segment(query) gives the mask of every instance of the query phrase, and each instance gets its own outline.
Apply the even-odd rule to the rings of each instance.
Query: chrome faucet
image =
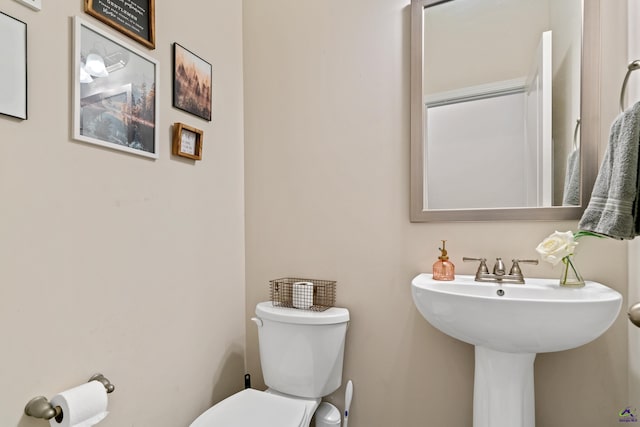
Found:
[[[513,259],[511,268],[508,274],[506,274],[505,265],[501,258],[497,258],[493,269],[493,273],[489,273],[485,258],[477,258],[463,257],[463,261],[479,261],[479,265],[475,277],[475,281],[480,282],[491,282],[500,284],[505,283],[524,284],[525,282],[519,263],[538,264],[538,260],[533,260]]]

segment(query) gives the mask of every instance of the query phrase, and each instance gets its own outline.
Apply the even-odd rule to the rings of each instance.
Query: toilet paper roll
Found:
[[[64,391],[54,396],[50,401],[53,407],[59,406],[62,410],[61,416],[50,419],[50,427],[90,427],[95,425],[107,416],[107,393],[103,384],[97,381],[91,381],[74,388]]]
[[[300,309],[309,309],[313,304],[313,282],[294,282],[293,285],[293,307]]]

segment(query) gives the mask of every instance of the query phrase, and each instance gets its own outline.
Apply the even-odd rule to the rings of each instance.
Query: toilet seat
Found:
[[[189,427],[240,427],[253,426],[276,427],[307,427],[310,416],[307,409],[308,405],[304,400],[298,400],[252,389],[246,389],[227,398],[202,413]]]

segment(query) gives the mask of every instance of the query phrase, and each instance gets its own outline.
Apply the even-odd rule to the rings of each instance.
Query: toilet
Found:
[[[200,415],[189,427],[308,427],[322,397],[329,395],[341,386],[345,341],[350,312],[344,308],[333,307],[321,312],[274,306],[271,301],[259,303],[256,307],[256,317],[251,319],[257,324],[261,365],[267,390],[245,389],[223,400]]]

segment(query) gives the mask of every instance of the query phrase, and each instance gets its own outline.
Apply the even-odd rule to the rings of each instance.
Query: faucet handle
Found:
[[[522,276],[522,274],[521,270],[519,266],[519,263],[525,263],[537,265],[539,260],[512,259],[513,264],[509,273],[509,275],[515,275]]]
[[[486,263],[486,258],[479,258],[463,257],[463,261],[465,262],[472,261],[479,261],[480,263],[476,274],[484,273],[488,273],[488,269]]]

